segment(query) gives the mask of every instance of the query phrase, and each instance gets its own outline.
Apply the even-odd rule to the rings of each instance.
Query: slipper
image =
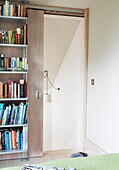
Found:
[[[71,155],[71,158],[80,157],[87,157],[88,155],[87,154],[82,152],[77,152],[79,153],[75,153]]]

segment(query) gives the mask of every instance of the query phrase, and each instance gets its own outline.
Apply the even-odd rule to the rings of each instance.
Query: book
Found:
[[[17,138],[17,135],[16,130],[13,130],[13,148],[16,149],[17,149],[17,140],[16,142]]]
[[[23,103],[21,102],[18,107],[18,124],[22,124],[22,120],[23,108]]]
[[[2,150],[2,132],[0,130],[0,150]]]
[[[16,44],[20,44],[21,42],[21,28],[17,28],[16,31]]]
[[[0,17],[2,14],[2,6],[0,4]]]
[[[3,98],[3,82],[0,82],[0,98]]]
[[[10,16],[14,16],[14,5],[10,5]]]
[[[10,124],[14,124],[15,111],[15,107],[16,109],[15,104],[12,104],[12,109],[10,119]]]
[[[4,131],[1,132],[2,144],[2,150],[5,150],[5,135]]]
[[[27,26],[25,25],[23,26],[24,30],[24,45],[28,44],[27,43],[26,41],[27,37]]]
[[[10,150],[9,135],[9,131],[6,131],[4,132],[5,136],[5,148],[6,150]]]
[[[6,125],[9,125],[10,121],[11,113],[12,106],[10,105],[9,104],[7,114]]]
[[[3,83],[3,98],[7,98],[8,90],[8,84],[7,83]]]
[[[0,55],[0,67],[4,67],[4,55]]]
[[[12,138],[11,131],[9,131],[9,141],[10,151],[12,148]]]
[[[6,106],[3,113],[2,121],[2,125],[6,125],[7,121],[8,113],[9,115],[9,110],[8,106]]]
[[[13,82],[10,80],[8,80],[8,98],[12,98],[12,92],[13,88],[12,85],[13,87]]]
[[[17,148],[20,149],[21,147],[20,134],[20,130],[17,130]]]
[[[23,127],[23,150],[27,150],[28,142],[28,138],[27,140],[28,136],[28,128],[27,127]]]
[[[4,107],[4,103],[0,103],[0,126],[2,124],[2,120]]]

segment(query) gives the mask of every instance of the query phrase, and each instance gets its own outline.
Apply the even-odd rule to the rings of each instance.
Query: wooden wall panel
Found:
[[[43,39],[44,32],[43,34],[44,26],[44,12],[39,10],[35,10],[29,9],[28,12],[28,63],[29,67],[28,76],[28,93],[29,103],[28,122],[28,135],[29,147],[28,155],[29,157],[42,156],[43,146],[43,41],[44,37]],[[41,90],[41,98],[39,99],[35,99],[35,92],[37,89]]]

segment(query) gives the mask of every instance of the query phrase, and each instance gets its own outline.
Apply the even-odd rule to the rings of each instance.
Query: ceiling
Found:
[[[100,0],[29,0],[30,3],[33,4],[45,5],[58,6],[66,7],[79,8],[87,8],[92,7],[90,6],[98,1]]]

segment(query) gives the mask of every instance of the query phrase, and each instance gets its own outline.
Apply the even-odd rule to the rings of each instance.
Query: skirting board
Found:
[[[91,141],[89,139],[85,138],[85,152],[88,153],[89,156],[92,156],[105,154],[107,153],[99,147]]]

